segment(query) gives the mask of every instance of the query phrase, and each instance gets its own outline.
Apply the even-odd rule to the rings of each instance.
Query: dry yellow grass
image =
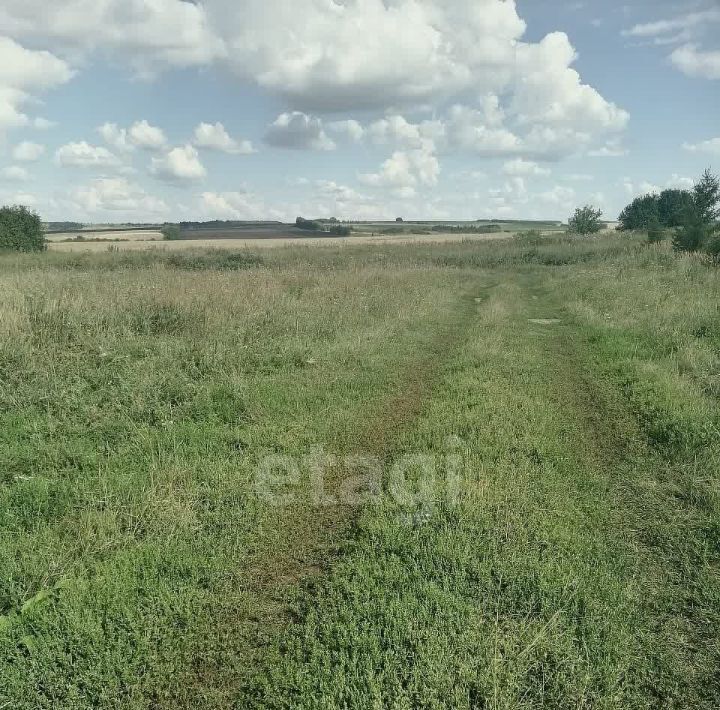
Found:
[[[211,248],[233,250],[244,248],[273,248],[293,245],[312,246],[333,246],[367,244],[375,244],[380,245],[393,244],[440,243],[480,242],[508,239],[515,235],[511,233],[480,235],[438,233],[431,235],[385,236],[374,237],[367,235],[348,237],[255,239],[216,239],[165,241],[160,244],[151,240],[139,240],[120,242],[111,246],[123,250],[143,250],[154,249],[181,250],[203,248]],[[107,250],[108,246],[107,242],[63,242],[51,241],[48,248],[54,251],[95,252]]]
[[[80,234],[85,241],[101,240],[105,241],[112,240],[139,242],[157,241],[163,239],[162,233],[158,230],[150,230],[136,231],[132,230],[115,232],[101,231],[87,231],[82,230],[51,234],[46,237],[49,243],[56,243],[75,238]]]

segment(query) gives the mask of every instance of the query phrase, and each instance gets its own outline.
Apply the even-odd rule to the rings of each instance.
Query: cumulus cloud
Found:
[[[86,214],[94,214],[106,212],[119,214],[113,217],[117,219],[128,216],[133,219],[141,219],[145,216],[151,216],[160,215],[168,212],[168,207],[163,200],[149,194],[140,186],[130,183],[124,178],[100,178],[93,181],[88,185],[79,187],[71,191],[69,197],[70,202]]]
[[[22,110],[24,105],[32,101],[37,94],[58,86],[70,80],[72,72],[68,64],[49,52],[28,50],[9,37],[0,37],[0,134],[7,128],[29,125],[30,119]]]
[[[99,134],[108,145],[121,152],[129,152],[137,148],[153,151],[157,151],[165,149],[167,145],[167,139],[161,128],[152,125],[144,119],[135,122],[128,128],[122,128],[115,123],[107,122],[97,128]]]
[[[246,140],[238,141],[230,137],[222,123],[209,124],[203,122],[196,127],[194,133],[194,141],[196,146],[207,149],[220,151],[231,154],[240,154],[247,155],[256,152],[253,147],[251,142]]]
[[[265,135],[265,142],[272,146],[290,149],[308,149],[324,151],[335,150],[336,144],[327,135],[323,126],[322,120],[298,111],[281,114],[268,129]]]
[[[612,140],[607,142],[604,146],[588,151],[588,155],[591,157],[622,157],[627,155],[627,150],[616,140]]]
[[[433,186],[437,184],[440,171],[440,166],[436,156],[427,150],[419,149],[407,151],[397,151],[387,160],[383,163],[378,173],[363,174],[359,176],[360,181],[367,185],[377,187],[406,188],[414,188],[418,185]]]
[[[361,141],[365,134],[365,130],[361,124],[356,120],[352,119],[346,119],[348,120],[335,121],[328,124],[328,129],[337,134],[346,137],[352,141],[357,142]]]
[[[211,219],[256,220],[269,219],[286,220],[290,218],[286,215],[270,207],[260,198],[250,193],[242,192],[205,192],[200,195],[201,209],[204,216]]]
[[[537,163],[519,158],[517,159],[506,162],[503,167],[503,171],[506,175],[517,176],[547,176],[551,174],[550,170],[545,168],[541,168]]]
[[[20,166],[10,166],[3,168],[0,174],[3,180],[15,182],[23,182],[29,180],[29,174],[27,170]]]
[[[207,176],[207,171],[200,161],[197,150],[192,145],[186,145],[171,150],[161,157],[153,158],[151,164],[151,173],[161,179],[171,182],[183,182],[199,180]]]
[[[44,0],[3,0],[0,10],[0,26],[7,35],[18,38],[47,39],[70,54],[100,50],[106,53],[114,52],[126,58],[140,73],[147,74],[167,66],[189,66],[206,64],[224,55],[226,51],[223,40],[209,27],[204,4],[175,0],[154,0],[150,2],[129,2],[125,0],[66,0],[56,3],[48,3]]]
[[[24,141],[15,146],[12,152],[13,158],[18,161],[29,162],[33,162],[39,159],[45,152],[45,146],[40,144],[29,141]]]
[[[716,80],[720,79],[720,51],[702,51],[695,45],[689,44],[675,50],[670,56],[671,62],[681,71],[689,76]]]
[[[103,168],[117,168],[122,164],[117,157],[104,147],[93,146],[84,141],[80,142],[72,142],[61,147],[56,151],[55,158],[56,163],[62,167]]]
[[[123,53],[131,64],[152,67],[221,63],[239,75],[283,97],[295,111],[282,114],[268,130],[267,143],[281,147],[329,150],[336,146],[326,131],[358,141],[367,136],[372,141],[394,143],[401,149],[419,149],[425,141],[445,142],[445,149],[471,150],[486,155],[564,156],[589,145],[600,135],[624,130],[629,115],[582,81],[573,64],[577,56],[565,33],[552,33],[538,43],[523,41],[526,26],[512,0],[348,0],[339,3],[326,0],[206,0],[202,3],[165,0],[129,4],[123,0],[97,0],[89,10],[84,0],[72,0],[47,8],[37,0],[6,0],[0,12],[0,24],[15,36],[49,37],[56,46]],[[397,114],[363,127],[355,118],[345,117],[323,126],[318,113],[460,103],[465,105],[442,125],[436,120],[414,125]],[[232,139],[214,125],[213,134],[199,138],[218,150],[232,149]]]
[[[614,104],[605,100],[594,88],[582,83],[580,76],[571,66],[576,59],[576,53],[566,34],[556,31],[548,35],[539,44],[522,44],[518,45],[517,62],[518,76],[515,82],[515,92],[510,105],[521,123],[533,123],[554,126],[570,126],[579,131],[619,131],[625,128],[629,120],[629,114]]]
[[[107,122],[99,127],[97,131],[106,143],[118,151],[127,152],[133,150],[134,146],[129,142],[127,130],[119,127],[117,124]]]
[[[161,150],[166,146],[167,140],[164,133],[160,128],[150,125],[147,120],[142,120],[134,123],[128,130],[127,135],[130,142],[135,146],[143,149],[152,150]]]
[[[573,204],[574,204],[576,193],[574,189],[559,185],[557,185],[552,188],[539,194],[539,199],[548,204],[569,209],[571,209]]]
[[[688,143],[687,142],[683,144],[683,149],[693,152],[705,152],[713,154],[720,154],[720,137],[711,139],[694,144]]]

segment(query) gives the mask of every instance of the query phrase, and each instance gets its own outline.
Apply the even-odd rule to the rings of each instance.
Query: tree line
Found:
[[[720,232],[718,222],[720,215],[720,179],[708,168],[691,190],[670,189],[637,197],[623,209],[619,217],[619,231],[647,231],[649,243],[660,243],[671,233],[674,251],[705,254],[720,263]],[[577,209],[568,222],[568,232],[583,235],[595,234],[602,229],[602,211],[590,205]]]
[[[672,243],[675,251],[693,253],[697,252],[706,254],[716,260],[720,259],[720,234],[718,234],[718,218],[720,218],[720,180],[708,168],[692,190],[667,189],[659,193],[649,194],[635,198],[620,214],[620,229],[625,231],[646,230],[650,242],[661,242],[672,229]]]

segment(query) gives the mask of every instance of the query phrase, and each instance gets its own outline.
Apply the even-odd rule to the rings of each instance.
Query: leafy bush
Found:
[[[535,229],[517,233],[515,237],[516,241],[524,245],[531,246],[539,246],[546,240],[543,236],[540,230]]]
[[[323,231],[323,225],[319,221],[313,220],[308,220],[301,217],[296,218],[296,226],[297,228],[309,231]]]
[[[720,264],[720,234],[715,234],[708,240],[705,246],[704,250],[707,255],[716,263]]]
[[[178,225],[165,225],[161,231],[164,240],[173,241],[182,239],[181,230]]]
[[[8,250],[24,252],[42,251],[46,249],[45,237],[39,216],[24,206],[13,206],[0,208],[0,250]]]
[[[659,244],[665,239],[665,233],[659,220],[655,217],[653,218],[648,226],[648,233],[647,240],[649,244]]]
[[[574,215],[569,219],[568,226],[571,233],[582,235],[587,235],[599,232],[602,228],[601,218],[602,216],[602,211],[589,205],[576,209]]]

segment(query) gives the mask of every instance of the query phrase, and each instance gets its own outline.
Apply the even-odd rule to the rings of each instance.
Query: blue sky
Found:
[[[296,215],[348,218],[567,218],[576,205],[593,202],[612,220],[632,196],[670,186],[689,187],[705,167],[720,164],[720,3],[716,0],[630,0],[626,2],[554,0],[298,0],[67,0],[49,8],[44,0],[4,0],[0,12],[0,202],[30,204],[47,220],[71,219],[88,222],[173,221],[192,219],[294,219]]]

